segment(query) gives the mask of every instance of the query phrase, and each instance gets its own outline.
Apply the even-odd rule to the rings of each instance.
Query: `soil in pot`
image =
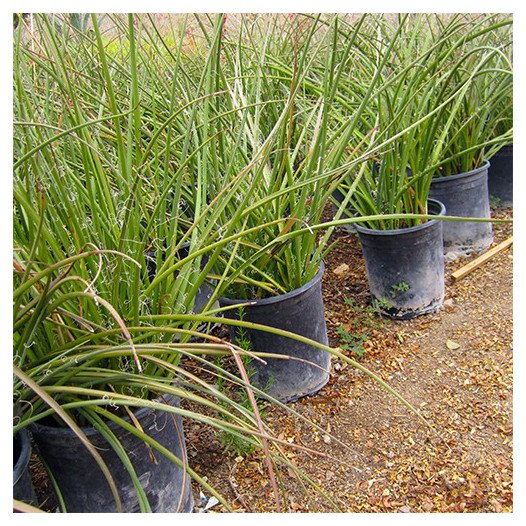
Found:
[[[380,311],[394,319],[409,319],[421,315],[438,311],[443,303],[444,293],[444,263],[442,229],[442,220],[431,220],[417,226],[393,230],[376,230],[356,225],[366,266],[368,281],[373,302]],[[430,214],[444,215],[445,209],[443,204],[434,200],[428,200],[428,210]]]
[[[64,500],[68,512],[116,512],[117,508],[107,481],[99,467],[87,449],[70,429],[47,425],[33,424],[32,433],[40,455],[55,479]],[[113,422],[108,425],[118,439],[128,456],[145,492],[152,511],[160,513],[191,512],[193,507],[193,498],[191,493],[190,478],[186,471],[130,433]],[[163,410],[142,408],[133,412],[144,432],[161,444],[184,462],[186,462],[186,449],[181,417]],[[129,473],[115,451],[103,436],[94,427],[84,427],[83,431],[105,461],[118,488],[124,512],[139,512],[140,508],[136,491]],[[179,402],[177,398],[165,395],[162,401],[175,407]]]
[[[266,363],[255,360],[251,361],[249,367],[252,372],[251,383],[271,396],[285,403],[294,401],[301,397],[318,392],[329,381],[330,354],[323,350],[308,344],[261,330],[241,329],[231,326],[230,331],[232,340],[248,339],[251,351],[279,354],[290,358],[285,359],[275,358],[264,358]],[[238,319],[242,315],[243,320],[288,331],[327,345],[328,341],[321,290],[321,279],[325,268],[322,264],[316,276],[302,287],[283,295],[252,301],[252,305],[242,307],[242,313],[236,308],[224,312],[225,318]],[[220,306],[233,306],[246,303],[251,300],[220,298]]]
[[[509,207],[513,205],[513,145],[509,145],[504,147],[495,154],[490,160],[490,166],[488,172],[488,185],[490,197],[498,200],[498,204],[502,206]]]
[[[488,175],[489,161],[481,167],[471,171],[454,175],[433,178],[430,189],[429,196],[434,199],[441,201],[445,206],[447,215],[452,216],[490,218],[490,211],[488,189]],[[452,222],[448,221],[443,224],[444,250],[446,260],[450,261],[460,257],[465,257],[473,253],[481,253],[487,250],[493,241],[492,226],[490,222],[474,222],[464,221]]]
[[[29,469],[29,461],[31,454],[31,444],[28,432],[24,428],[13,436],[13,498],[29,504],[36,505],[37,501],[35,491],[33,486]]]

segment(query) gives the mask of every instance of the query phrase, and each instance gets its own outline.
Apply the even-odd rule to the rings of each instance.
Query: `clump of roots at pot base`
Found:
[[[339,347],[344,350],[350,352],[355,358],[362,358],[365,353],[365,348],[364,344],[369,340],[371,331],[381,328],[381,324],[378,320],[377,316],[377,310],[372,306],[364,307],[358,304],[351,298],[345,298],[344,303],[349,309],[349,321],[338,326],[335,332],[339,339]]]

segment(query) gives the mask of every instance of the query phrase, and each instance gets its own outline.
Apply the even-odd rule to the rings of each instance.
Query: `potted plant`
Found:
[[[173,386],[184,346],[201,321],[191,317],[183,323],[155,322],[155,316],[169,312],[191,313],[197,292],[208,274],[194,252],[202,248],[195,240],[184,258],[177,254],[187,239],[195,239],[195,222],[180,236],[181,224],[188,226],[188,218],[182,213],[173,213],[166,222],[166,206],[181,195],[182,183],[172,184],[188,164],[184,159],[175,175],[162,171],[167,165],[162,153],[171,147],[169,127],[184,110],[178,109],[168,121],[146,121],[154,138],[143,145],[141,111],[138,95],[140,77],[133,16],[127,17],[131,92],[124,94],[116,89],[120,80],[112,77],[96,17],[92,17],[94,32],[82,35],[82,46],[72,46],[45,15],[37,18],[39,55],[17,37],[15,90],[14,237],[15,242],[14,361],[18,382],[15,393],[28,407],[14,428],[19,432],[31,425],[41,455],[53,470],[65,507],[71,511],[112,511],[117,510],[192,511],[190,477],[199,478],[187,467],[179,401],[181,390]],[[152,280],[144,256],[152,245],[157,249],[159,266]],[[89,468],[75,472],[62,456],[68,444],[69,457],[88,462]],[[137,349],[142,344],[153,350],[160,362],[149,359],[143,368]],[[68,64],[77,64],[84,71],[74,83]],[[66,130],[58,132],[45,121],[60,123]],[[157,178],[143,180],[138,174],[140,170]],[[108,105],[101,108],[97,104],[108,95]],[[176,336],[182,347],[169,348]],[[164,493],[154,488],[154,479],[163,486]],[[61,107],[58,103],[63,96],[70,102]],[[156,426],[162,419],[166,424],[161,432]],[[44,106],[39,94],[49,93]],[[100,59],[101,69],[89,68]],[[118,109],[131,104],[133,112]],[[160,175],[167,177],[158,187]],[[66,477],[77,475],[75,483]],[[93,117],[101,110],[103,118]]]
[[[405,318],[436,311],[443,302],[443,260],[439,254],[443,249],[438,230],[452,228],[460,222],[445,222],[443,226],[436,226],[437,235],[431,236],[434,242],[423,251],[421,244],[416,251],[413,235],[407,235],[416,227],[425,225],[434,213],[439,220],[444,213],[437,203],[428,210],[429,196],[441,200],[432,190],[433,177],[450,159],[447,147],[449,137],[458,135],[457,120],[461,118],[466,98],[477,78],[486,72],[487,57],[479,58],[479,62],[472,63],[458,83],[457,71],[462,70],[471,54],[458,56],[455,50],[489,28],[480,29],[480,22],[473,27],[471,21],[454,16],[444,25],[431,15],[400,18],[394,25],[380,17],[370,33],[384,37],[373,40],[372,50],[364,54],[363,77],[367,79],[370,71],[377,70],[378,58],[389,52],[393,55],[383,74],[384,82],[378,89],[370,120],[376,123],[376,132],[370,139],[379,142],[377,158],[363,165],[339,186],[345,198],[340,206],[340,214],[350,209],[365,219],[356,227],[362,244],[370,285],[375,302],[383,312],[396,318]],[[398,250],[396,257],[386,257],[384,246],[388,239],[389,246]],[[446,204],[446,216],[466,216]],[[383,148],[381,143],[391,137],[388,148]],[[387,219],[391,214],[402,214],[399,218]],[[400,35],[393,48],[393,35]],[[373,242],[373,234],[378,234],[378,242]],[[376,216],[374,220],[366,220],[366,216]],[[402,246],[404,237],[410,242]],[[403,254],[414,255],[406,258]],[[469,216],[479,215],[473,212]]]
[[[215,268],[222,281],[216,292],[225,317],[289,331],[326,345],[327,338],[321,293],[321,278],[324,270],[323,261],[332,228],[319,237],[313,227],[320,223],[325,204],[343,175],[367,153],[362,150],[363,137],[355,137],[355,130],[373,89],[374,82],[349,119],[332,128],[331,113],[338,85],[352,63],[352,50],[365,16],[342,38],[338,17],[333,17],[327,30],[321,33],[320,19],[308,19],[302,30],[291,31],[290,52],[293,58],[291,66],[267,49],[267,41],[250,38],[250,29],[242,26],[240,39],[247,42],[243,48],[252,61],[223,41],[224,32],[216,26],[207,38],[216,49],[215,56],[220,57],[206,77],[208,84],[202,86],[204,94],[221,92],[225,95],[205,100],[221,118],[210,119],[211,107],[196,113],[196,136],[208,145],[207,150],[200,150],[196,170],[207,171],[216,194],[228,193],[232,196],[226,209],[216,216],[218,228],[224,238],[245,233],[236,242],[228,244],[216,260]],[[253,384],[281,401],[288,402],[318,391],[329,379],[330,357],[325,351],[305,343],[250,329],[239,330],[232,328],[232,341],[243,342],[253,352],[266,355],[265,362],[255,360],[250,364]],[[321,86],[307,98],[298,96],[302,90],[312,90],[314,86]],[[350,158],[344,163],[349,144],[353,145]],[[298,16],[290,22],[299,28],[301,23]],[[321,59],[325,68],[313,66]]]
[[[358,71],[363,83],[367,84],[373,71],[381,70],[383,81],[375,91],[375,97],[367,115],[376,132],[369,138],[375,145],[377,154],[374,159],[364,163],[342,182],[339,189],[342,196],[336,218],[349,210],[362,219],[355,227],[362,245],[370,288],[375,305],[384,313],[395,318],[404,319],[435,311],[441,307],[444,294],[444,265],[442,253],[442,223],[436,220],[428,221],[429,215],[444,216],[444,209],[440,203],[427,201],[432,174],[431,166],[441,158],[441,142],[436,140],[435,121],[453,99],[441,100],[438,96],[447,80],[448,71],[442,66],[451,58],[445,51],[450,43],[449,34],[458,30],[454,20],[437,36],[422,31],[423,26],[432,28],[426,17],[411,18],[407,15],[392,23],[382,17],[376,17],[368,27],[362,46],[364,50]]]
[[[30,428],[39,454],[50,471],[63,510],[71,512],[108,512],[115,511],[190,512],[193,507],[190,479],[194,479],[228,508],[228,502],[188,467],[182,420],[183,415],[234,433],[255,432],[249,419],[244,420],[244,409],[202,381],[195,395],[185,382],[176,380],[185,378],[178,364],[182,355],[189,352],[228,353],[227,346],[211,342],[189,345],[178,342],[168,344],[152,343],[151,333],[159,331],[176,333],[174,325],[155,328],[147,325],[128,329],[111,305],[92,291],[84,291],[85,279],[75,273],[75,268],[82,269],[82,261],[101,253],[89,252],[39,269],[41,262],[33,262],[31,270],[24,268],[22,260],[15,260],[15,292],[14,345],[15,403],[22,408],[14,428],[17,435]],[[214,402],[203,397],[207,392],[222,404],[217,407],[224,420],[183,410],[178,401],[187,398],[213,409]],[[78,303],[85,300],[93,302],[114,320],[116,327],[105,327],[94,323]]]
[[[510,207],[513,205],[513,142],[504,146],[494,154],[489,160],[490,165],[488,169],[488,190],[490,198],[494,198],[499,206]]]
[[[511,126],[504,130],[498,126],[502,118],[499,108],[508,105],[512,97],[513,79],[511,63],[504,51],[511,41],[511,19],[497,20],[490,19],[476,28],[475,38],[471,39],[470,48],[463,50],[458,69],[454,67],[452,81],[453,87],[469,79],[468,88],[463,95],[460,107],[452,114],[445,114],[445,119],[454,121],[453,133],[446,139],[441,166],[435,171],[430,190],[430,196],[443,201],[449,215],[490,218],[488,183],[489,160],[503,146],[511,141],[513,130]],[[456,222],[444,225],[444,248],[447,258],[451,259],[460,256],[484,252],[491,244],[493,240],[491,223]]]
[[[181,417],[192,418],[223,431],[245,438],[251,446],[262,448],[279,510],[280,503],[273,462],[280,462],[309,484],[309,479],[288,460],[281,450],[268,448],[269,441],[284,445],[262,424],[242,360],[244,349],[197,330],[201,323],[217,323],[219,318],[193,312],[196,294],[228,243],[242,242],[251,232],[231,227],[229,236],[216,228],[218,215],[233,209],[234,187],[208,201],[209,181],[201,170],[187,187],[184,173],[206,149],[207,142],[185,147],[178,130],[189,122],[185,113],[214,94],[195,101],[191,96],[164,119],[149,120],[143,109],[155,106],[140,88],[144,71],[137,67],[140,55],[133,16],[128,16],[125,41],[130,50],[123,65],[106,53],[101,32],[93,16],[93,32],[82,35],[82,45],[58,38],[46,15],[35,17],[38,54],[17,40],[15,59],[14,266],[14,345],[15,400],[23,409],[14,427],[15,433],[31,427],[40,455],[52,469],[61,507],[64,511],[190,511],[191,503],[190,477],[231,510],[230,504],[187,465]],[[247,392],[249,409],[216,388],[213,381],[219,374]],[[212,380],[198,378],[183,367],[182,356],[190,356],[213,371]],[[201,356],[231,355],[241,371],[237,376]],[[152,280],[144,256],[153,245],[156,251],[156,272]],[[176,400],[189,400],[206,409],[202,412],[183,408]],[[183,195],[192,201],[191,220],[179,202]],[[179,163],[173,173],[165,155],[169,150]],[[191,245],[185,258],[177,254],[188,239]],[[87,464],[85,470],[75,468],[80,459]],[[327,354],[332,350],[314,341]],[[192,336],[200,336],[200,342],[189,342]],[[271,328],[282,337],[288,334]]]
[[[14,427],[15,432],[32,427],[41,456],[54,468],[62,509],[73,511],[187,511],[191,507],[190,476],[231,511],[229,504],[187,465],[180,417],[190,418],[243,438],[264,452],[278,512],[281,508],[275,465],[286,467],[311,487],[316,485],[289,460],[281,446],[292,446],[274,436],[261,420],[253,393],[265,394],[252,385],[242,357],[259,358],[252,351],[197,330],[200,325],[221,321],[209,312],[214,296],[198,315],[194,304],[198,289],[209,277],[217,281],[216,297],[231,287],[257,287],[259,295],[286,290],[288,283],[303,279],[301,265],[307,260],[307,272],[319,273],[330,230],[316,243],[315,232],[323,230],[318,214],[341,174],[354,167],[355,160],[338,165],[355,123],[351,121],[329,140],[324,103],[308,100],[302,112],[291,111],[295,97],[285,97],[277,107],[277,121],[268,116],[269,130],[243,154],[243,149],[225,149],[222,157],[215,148],[233,144],[214,140],[226,136],[237,144],[246,128],[229,135],[229,127],[213,128],[212,123],[228,123],[231,115],[247,117],[260,101],[232,108],[233,92],[217,93],[222,55],[217,46],[224,29],[217,21],[200,78],[185,77],[178,55],[149,53],[164,46],[155,36],[144,49],[135,31],[148,31],[132,16],[115,20],[122,49],[109,53],[95,16],[92,29],[72,45],[63,31],[58,36],[45,15],[35,16],[38,53],[18,40],[15,52],[14,271],[14,346],[15,400],[23,409]],[[224,319],[225,324],[253,331],[265,331],[334,355],[370,375],[407,405],[396,393],[366,369],[320,341],[245,320]],[[306,133],[316,131],[309,140],[298,140],[295,151],[277,152],[294,116],[306,118]],[[250,408],[219,390],[214,382],[226,377],[235,387],[245,389]],[[297,181],[274,189],[267,195],[248,192],[270,172],[276,170],[274,182]],[[71,458],[88,460],[85,472],[55,456],[67,446],[82,446]],[[239,370],[238,376],[202,356],[232,355]],[[212,371],[202,378],[185,369],[185,355]],[[321,166],[308,147],[324,152],[323,135],[332,146]],[[155,276],[150,275],[145,255],[153,246],[156,260]],[[301,257],[288,275],[283,260],[297,253]],[[157,479],[171,492],[167,499],[152,487]],[[206,409],[202,412],[185,408],[187,400]],[[178,251],[189,240],[188,254],[181,258]],[[180,94],[181,106],[165,94]],[[97,490],[87,489],[90,481],[97,481]],[[357,151],[364,137],[353,139]],[[332,71],[328,70],[326,81],[330,89]],[[170,475],[157,475],[156,466]],[[281,63],[275,69],[291,72]],[[273,215],[263,215],[272,206]]]
[[[489,131],[490,138],[507,137],[507,141],[504,145],[499,141],[495,149],[500,145],[500,149],[486,156],[490,164],[488,171],[488,187],[490,198],[494,198],[499,205],[506,206],[512,206],[513,202],[513,139],[509,132],[513,127],[513,91],[510,87],[494,105],[492,114],[489,120],[494,126]],[[499,47],[503,54],[502,60],[505,65],[505,72],[512,70],[512,26],[508,25],[495,33],[494,45]],[[508,74],[501,72],[495,75],[499,76]]]

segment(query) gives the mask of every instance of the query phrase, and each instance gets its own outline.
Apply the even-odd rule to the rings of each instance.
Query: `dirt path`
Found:
[[[308,446],[331,456],[327,458],[291,450],[289,458],[324,488],[341,510],[349,512],[499,512],[512,510],[512,252],[509,248],[459,282],[453,283],[449,277],[452,271],[467,263],[463,260],[446,265],[446,305],[440,313],[399,323],[381,318],[370,308],[364,267],[359,246],[354,235],[338,233],[339,244],[329,257],[324,282],[324,293],[331,344],[340,345],[346,333],[348,346],[364,353],[359,362],[385,380],[419,410],[434,429],[429,429],[415,416],[364,374],[333,360],[333,375],[328,385],[318,394],[293,404],[294,409],[323,428],[327,433],[317,432],[307,425],[274,409],[268,411],[267,421],[276,434],[293,444]],[[192,466],[231,500],[239,511],[275,511],[270,485],[259,454],[227,456],[211,432],[190,423],[187,435]],[[281,479],[287,490],[286,511],[334,511],[327,500],[313,490],[302,491],[300,482],[290,470],[283,469]],[[496,244],[511,235],[511,225],[498,225],[494,228]],[[500,216],[509,215],[509,211],[501,211]],[[222,511],[219,504],[212,511]]]

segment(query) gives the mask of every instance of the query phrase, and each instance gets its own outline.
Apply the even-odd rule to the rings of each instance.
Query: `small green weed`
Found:
[[[393,300],[399,294],[397,293],[405,292],[409,290],[410,288],[409,284],[403,281],[401,283],[395,284],[391,286],[390,295]]]
[[[377,313],[381,314],[382,310],[387,311],[388,311],[393,308],[393,304],[388,300],[384,298],[374,298],[372,307]]]
[[[244,456],[248,455],[255,451],[256,445],[252,439],[226,430],[222,430],[219,435],[218,438],[222,446],[225,453],[232,452],[231,454]],[[253,415],[253,410],[246,392],[244,389],[239,391],[240,399],[238,403],[251,415]],[[261,407],[258,407],[261,418],[264,416],[264,412]]]
[[[503,206],[503,202],[500,198],[496,196],[490,195],[489,198],[490,203],[490,207],[495,209],[502,208]]]
[[[354,334],[347,330],[344,326],[341,325],[337,327],[336,332],[340,340],[340,347],[345,350],[349,351],[358,358],[364,357],[365,349],[363,345],[368,338],[367,334],[358,335]]]
[[[247,455],[251,453],[256,449],[256,445],[253,440],[228,431],[222,430],[218,437],[223,447],[224,452],[232,451],[235,455]],[[251,417],[255,415],[247,393],[245,389],[242,387],[237,390],[235,395],[238,399],[238,403],[248,412]],[[244,328],[239,327],[236,336],[236,342],[239,347],[246,351],[251,351],[251,342]],[[254,370],[250,365],[250,357],[242,354],[241,358],[248,375],[249,380],[254,376]],[[219,376],[217,380],[217,386],[219,391],[225,393],[226,391],[225,380],[223,376]],[[245,313],[243,308],[239,308],[238,313],[239,319],[243,321]],[[258,402],[258,408],[260,416],[264,417],[264,411],[262,406]],[[220,357],[219,360],[224,360],[224,357]]]
[[[376,309],[373,304],[365,307],[359,304],[352,298],[344,298],[344,304],[351,307],[351,311],[353,315],[354,325],[358,326],[365,326],[371,328],[376,329],[380,328],[381,324],[377,321],[379,320],[374,316],[379,314],[377,309]]]
[[[350,308],[350,315],[349,322],[336,328],[336,333],[340,341],[340,347],[345,350],[349,351],[357,358],[362,358],[365,352],[364,344],[370,338],[370,329],[379,329],[381,326],[376,315],[378,314],[377,310],[372,306],[364,307],[355,302],[354,298],[344,298],[344,304]]]

